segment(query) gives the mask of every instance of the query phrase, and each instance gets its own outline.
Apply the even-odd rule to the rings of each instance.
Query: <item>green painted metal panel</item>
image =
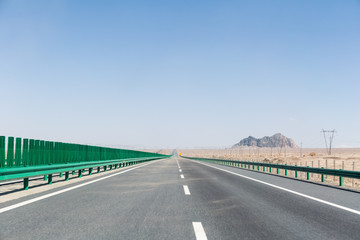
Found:
[[[15,153],[15,164],[13,164],[17,167],[24,165],[22,163],[22,139],[20,138],[16,138]]]
[[[0,168],[4,168],[6,166],[5,162],[6,164],[5,159],[5,140],[6,140],[5,136],[0,136]]]
[[[7,152],[6,149],[6,139],[4,136],[0,136],[0,169],[12,167],[25,167],[58,164],[90,162],[103,161],[119,159],[128,159],[148,157],[169,157],[169,155],[165,155],[145,152],[122,149],[107,148],[103,147],[85,145],[69,143],[53,142],[41,140],[27,139],[16,138],[16,142],[14,137],[9,137],[7,143]],[[126,163],[126,165],[132,165],[135,163]]]
[[[6,165],[7,163],[6,167],[12,167],[14,164],[14,137],[8,137],[8,143],[7,154]]]
[[[40,148],[40,140],[35,140],[34,151],[34,165],[41,165],[41,161]]]
[[[29,140],[27,139],[23,139],[23,145],[22,156],[22,160],[23,166],[28,166],[29,162]]]
[[[29,144],[29,165],[31,166],[35,165],[35,160],[36,156],[35,151],[35,141],[34,139],[30,139]]]

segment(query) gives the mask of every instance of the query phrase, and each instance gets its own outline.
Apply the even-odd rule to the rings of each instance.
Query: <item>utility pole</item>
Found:
[[[330,130],[326,130],[322,129],[323,137],[324,135],[325,144],[328,155],[331,155],[332,146],[335,130],[336,129]],[[327,137],[327,133],[329,136],[329,143],[328,145]]]

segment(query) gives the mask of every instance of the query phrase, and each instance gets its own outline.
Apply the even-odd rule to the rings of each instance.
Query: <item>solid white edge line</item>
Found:
[[[191,195],[189,189],[187,185],[183,185],[185,195]]]
[[[104,180],[111,177],[125,173],[154,163],[159,161],[156,161],[152,162],[135,167],[113,174],[94,180],[84,183],[68,188],[58,191],[48,194],[18,203],[10,206],[6,207],[0,209],[0,214],[14,209],[19,207],[27,205],[53,196],[66,192],[85,186],[99,181]]]
[[[180,176],[183,180],[184,176],[182,173]]]
[[[257,182],[267,185],[271,187],[275,188],[300,196],[331,206],[337,208],[353,213],[360,215],[360,211],[356,210],[346,207],[333,203],[314,197],[301,193],[282,187],[272,184],[256,179],[246,176],[236,173],[223,169],[216,167],[203,163],[191,160],[190,161],[200,164],[216,169],[235,175],[251,180]]]
[[[207,237],[201,222],[192,222],[193,226],[196,237],[197,240],[207,240]]]

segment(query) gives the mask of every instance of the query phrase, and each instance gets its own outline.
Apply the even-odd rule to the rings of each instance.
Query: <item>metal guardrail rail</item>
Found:
[[[352,171],[340,169],[338,170],[334,169],[330,169],[309,167],[303,167],[299,166],[265,163],[258,162],[238,161],[222,159],[203,158],[199,158],[182,156],[181,157],[194,160],[206,161],[212,163],[230,166],[248,169],[255,170],[255,166],[259,172],[261,166],[264,173],[268,169],[271,174],[274,167],[276,170],[276,174],[279,174],[279,170],[281,169],[285,170],[285,176],[289,175],[288,174],[288,170],[295,172],[295,178],[299,177],[298,176],[298,172],[305,172],[308,180],[310,180],[310,173],[321,174],[321,181],[325,183],[325,175],[331,175],[339,177],[339,186],[343,186],[343,177],[350,178],[360,179],[360,171]]]
[[[8,137],[6,150],[6,138],[0,135],[0,181],[23,178],[25,191],[29,188],[29,178],[44,175],[44,180],[48,180],[49,185],[53,183],[53,173],[59,173],[61,178],[65,172],[65,181],[69,180],[70,173],[75,174],[75,171],[78,171],[78,177],[82,177],[85,169],[89,169],[89,174],[93,174],[93,169],[97,167],[97,172],[101,172],[101,167],[105,171],[145,162],[169,157],[172,155],[166,155],[148,152],[137,151],[76,144],[69,143],[53,142],[40,140],[16,138],[12,137]]]
[[[169,156],[162,156],[160,157],[137,158],[133,159],[119,160],[102,161],[73,164],[59,164],[29,167],[10,168],[6,169],[0,169],[0,181],[15,179],[24,178],[24,190],[29,190],[29,178],[44,175],[44,180],[48,180],[48,184],[52,184],[53,180],[53,174],[59,173],[61,178],[65,174],[65,181],[69,180],[70,173],[74,175],[76,170],[78,173],[78,177],[81,177],[87,168],[89,175],[92,175],[94,168],[97,168],[97,173],[100,173],[102,167],[104,172],[115,169],[145,162],[165,158]]]

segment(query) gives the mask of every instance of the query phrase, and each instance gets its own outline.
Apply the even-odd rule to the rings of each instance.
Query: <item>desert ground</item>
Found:
[[[166,155],[171,155],[173,151],[173,149],[140,149],[142,150],[137,150],[140,151],[149,152],[161,154]]]
[[[342,148],[332,149],[331,155],[328,154],[326,149],[294,148],[266,148],[244,147],[239,148],[229,149],[186,149],[178,150],[183,156],[209,158],[226,159],[244,161],[264,162],[269,163],[303,166],[316,167],[322,167],[332,169],[339,169],[355,171],[360,171],[360,148]],[[344,178],[344,187],[360,191],[360,179],[350,179]],[[339,181],[338,177],[330,176],[325,176],[325,184],[337,186]],[[311,181],[317,182],[321,182],[321,176],[317,174],[312,174]],[[306,180],[306,174],[299,172],[299,178]],[[294,172],[289,171],[289,177],[295,177]],[[281,170],[279,174],[283,174]]]

